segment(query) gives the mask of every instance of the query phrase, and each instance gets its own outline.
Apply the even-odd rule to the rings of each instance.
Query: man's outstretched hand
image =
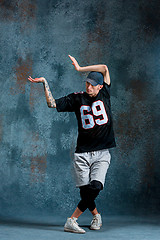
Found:
[[[30,75],[28,79],[28,80],[35,83],[44,83],[45,82],[45,78],[43,77],[33,79]]]
[[[70,55],[68,55],[72,62],[72,63],[77,71],[80,71],[80,67],[78,63],[75,58]]]

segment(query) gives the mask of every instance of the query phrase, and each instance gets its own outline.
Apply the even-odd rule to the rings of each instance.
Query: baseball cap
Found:
[[[93,71],[89,73],[87,77],[86,82],[88,82],[94,86],[97,86],[98,84],[103,85],[103,79],[104,81],[103,74],[99,72],[95,72]]]

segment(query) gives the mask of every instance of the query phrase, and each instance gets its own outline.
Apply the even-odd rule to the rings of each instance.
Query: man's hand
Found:
[[[78,63],[75,58],[70,55],[68,55],[72,62],[72,63],[77,71],[80,71],[80,67]]]
[[[110,85],[110,77],[108,69],[108,67],[104,64],[93,65],[81,67],[79,65],[75,58],[69,55],[68,55],[72,62],[72,63],[77,71],[82,72],[89,72],[93,71],[100,72],[103,74],[104,78],[104,82],[109,85]]]
[[[28,79],[30,82],[39,83],[43,83],[44,87],[45,94],[48,107],[52,108],[56,108],[56,103],[54,98],[53,97],[48,84],[47,80],[43,77],[33,79],[30,75]]]
[[[35,83],[41,83],[39,82],[43,83],[47,80],[43,77],[33,79],[30,75],[28,79],[28,80]]]

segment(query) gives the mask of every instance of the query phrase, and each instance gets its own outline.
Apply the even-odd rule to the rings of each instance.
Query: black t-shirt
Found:
[[[115,141],[113,127],[111,108],[110,99],[110,86],[105,83],[102,89],[101,89],[96,97],[91,97],[85,92],[73,93],[61,98],[56,99],[56,107],[58,112],[75,112],[78,123],[78,135],[76,151],[78,153],[94,151],[111,148],[116,146]]]

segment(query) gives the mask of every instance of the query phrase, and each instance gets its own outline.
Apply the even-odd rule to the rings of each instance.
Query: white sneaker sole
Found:
[[[76,233],[80,234],[84,234],[85,232],[86,231],[82,232],[71,229],[67,228],[64,228],[64,231],[67,232]]]
[[[100,230],[100,229],[102,225],[102,224],[98,227],[90,227],[91,230]]]

